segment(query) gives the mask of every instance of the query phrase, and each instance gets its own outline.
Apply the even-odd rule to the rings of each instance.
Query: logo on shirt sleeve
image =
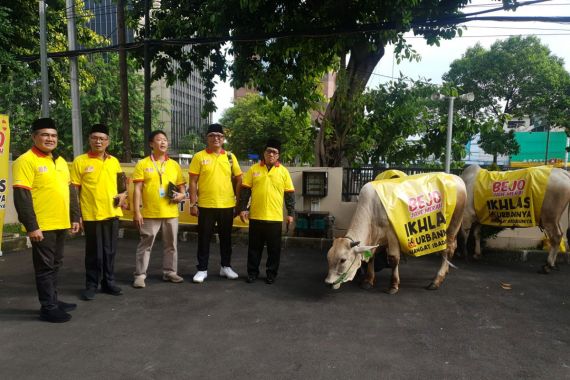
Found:
[[[154,168],[150,167],[148,168],[144,168],[144,171],[148,173],[152,173],[154,172]]]
[[[94,167],[92,166],[88,166],[86,167],[84,172],[86,173],[90,173],[94,171]]]
[[[203,159],[205,160],[202,160],[201,164],[204,165],[209,165],[211,162],[211,160],[207,159]]]
[[[48,170],[47,166],[39,166],[38,168],[38,172],[40,173],[44,173],[48,172]]]

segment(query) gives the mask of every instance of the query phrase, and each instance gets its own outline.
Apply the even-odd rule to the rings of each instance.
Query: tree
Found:
[[[403,165],[425,163],[426,160],[442,161],[444,157],[446,140],[448,102],[431,101],[431,95],[439,92],[449,95],[455,90],[446,86],[438,86],[423,80],[415,81],[405,77],[401,77],[397,80],[380,85],[375,89],[367,91],[362,95],[362,101],[366,110],[363,117],[357,118],[355,133],[348,139],[346,156],[354,164],[379,163],[381,162],[394,165]],[[463,103],[458,103],[454,112],[452,148],[453,159],[459,161],[465,154],[465,145],[479,129],[478,123],[464,112]]]
[[[87,148],[87,134],[90,125],[100,122],[107,124],[113,137],[108,150],[121,157],[124,147],[116,137],[121,136],[119,115],[120,103],[118,78],[116,74],[118,63],[116,54],[108,53],[104,55],[83,56],[78,60],[79,64],[82,119],[85,148]],[[29,127],[32,121],[40,116],[41,96],[39,62],[22,62],[14,60],[9,65],[1,66],[6,68],[0,82],[0,112],[10,115],[12,132],[11,150],[16,157],[29,148]],[[50,114],[58,123],[60,139],[58,150],[68,159],[72,158],[71,110],[69,79],[69,64],[67,59],[49,60]],[[14,31],[10,38],[18,43],[6,50],[2,44],[2,32],[5,26],[0,26],[0,61],[4,50],[9,57],[39,53],[38,31],[39,23],[37,1],[14,0],[4,11],[11,21],[10,28]],[[143,121],[143,79],[137,70],[138,66],[132,58],[129,64],[129,82],[131,126],[131,136],[134,152],[143,155],[142,125]],[[67,38],[65,4],[64,0],[48,1],[47,23],[48,29],[48,50],[58,51],[67,49]],[[84,9],[82,1],[76,1],[78,37],[78,43],[85,47],[93,46],[104,43],[105,39],[86,27],[86,23],[92,15]],[[158,111],[162,105],[155,101],[154,105]],[[155,116],[153,122],[158,129],[160,127]],[[0,21],[2,16],[4,10],[0,7]]]
[[[301,162],[310,162],[313,158],[312,146],[314,137],[314,131],[311,125],[308,113],[297,115],[290,106],[284,106],[279,103],[275,103],[257,94],[250,94],[237,101],[233,107],[225,111],[220,121],[228,130],[229,149],[241,159],[246,158],[248,154],[261,154],[268,138],[279,138],[282,142],[280,160],[287,162],[297,160]]]
[[[498,155],[515,155],[519,153],[520,147],[515,138],[514,130],[504,131],[503,124],[504,126],[506,120],[503,116],[497,123],[493,118],[488,120],[482,125],[480,136],[478,143],[483,150],[488,154],[493,155],[493,167],[497,167],[497,159]]]
[[[468,49],[461,59],[454,61],[443,78],[461,88],[462,92],[474,92],[475,100],[469,107],[473,114],[480,113],[483,118],[493,116],[498,119],[504,114],[520,117],[524,115],[545,120],[552,125],[570,126],[570,103],[568,99],[570,95],[570,74],[564,69],[563,60],[551,54],[547,46],[543,45],[537,37],[532,36],[526,37],[517,36],[496,42],[487,50],[478,44]]]
[[[436,0],[412,0],[381,2],[371,0],[349,1],[326,0],[320,1],[199,0],[191,2],[181,2],[177,0],[162,0],[158,9],[152,9],[151,36],[154,40],[172,40],[168,43],[151,43],[155,78],[166,77],[171,83],[177,78],[185,79],[196,68],[201,71],[206,87],[205,95],[210,98],[214,95],[213,77],[217,74],[224,81],[230,73],[233,87],[248,85],[257,89],[272,100],[287,103],[302,112],[317,106],[322,99],[319,93],[319,82],[324,74],[332,70],[337,71],[342,85],[338,87],[326,108],[316,143],[316,164],[337,167],[343,163],[345,146],[354,126],[350,106],[353,99],[362,93],[374,69],[384,54],[386,45],[393,44],[400,59],[418,59],[417,55],[402,34],[413,29],[415,34],[424,36],[430,44],[437,44],[440,38],[453,38],[458,30],[452,21],[447,25],[417,21],[452,17],[459,14],[459,10],[469,0],[452,0],[444,2]],[[137,22],[145,11],[141,1],[135,4],[133,22]],[[234,37],[230,47],[226,47],[219,36]],[[182,39],[191,37],[199,38],[194,44]],[[514,4],[516,0],[504,0],[503,4]],[[208,103],[206,111],[212,110],[214,104]],[[173,57],[180,65],[172,65]]]

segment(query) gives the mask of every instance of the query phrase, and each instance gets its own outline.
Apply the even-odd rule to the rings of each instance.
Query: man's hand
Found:
[[[171,203],[178,203],[182,202],[185,198],[185,194],[183,193],[177,192],[173,192],[174,196],[171,200]]]
[[[43,234],[41,230],[42,229],[37,229],[37,230],[29,232],[27,234],[31,241],[35,242],[39,242],[43,240],[44,238]]]
[[[294,217],[292,216],[287,216],[286,220],[286,224],[289,225],[291,225],[293,223],[294,219]]]
[[[135,225],[139,230],[141,229],[143,224],[144,224],[144,220],[141,213],[139,212],[135,212],[133,217],[133,221]]]
[[[239,214],[240,220],[245,223],[246,223],[249,218],[249,212],[247,211],[241,211]]]
[[[70,230],[72,234],[76,234],[77,233],[81,230],[81,223],[77,222],[73,222]]]
[[[126,191],[115,196],[116,199],[118,199],[118,201],[115,201],[116,207],[122,207],[124,210],[127,206],[128,208],[128,194]]]

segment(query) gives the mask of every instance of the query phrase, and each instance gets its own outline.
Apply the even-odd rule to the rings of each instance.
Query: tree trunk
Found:
[[[343,165],[345,140],[352,127],[352,115],[348,107],[355,98],[362,93],[374,69],[384,54],[385,50],[384,45],[378,46],[372,51],[370,45],[365,41],[356,44],[350,52],[350,59],[346,68],[341,68],[340,76],[345,75],[344,83],[337,83],[337,88],[327,107],[319,129],[315,145],[316,154],[315,161],[316,166],[338,167]]]

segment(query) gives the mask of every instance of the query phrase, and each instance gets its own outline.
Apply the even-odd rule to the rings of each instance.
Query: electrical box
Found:
[[[328,172],[322,172],[304,171],[303,173],[302,192],[303,197],[326,197],[328,193]]]

